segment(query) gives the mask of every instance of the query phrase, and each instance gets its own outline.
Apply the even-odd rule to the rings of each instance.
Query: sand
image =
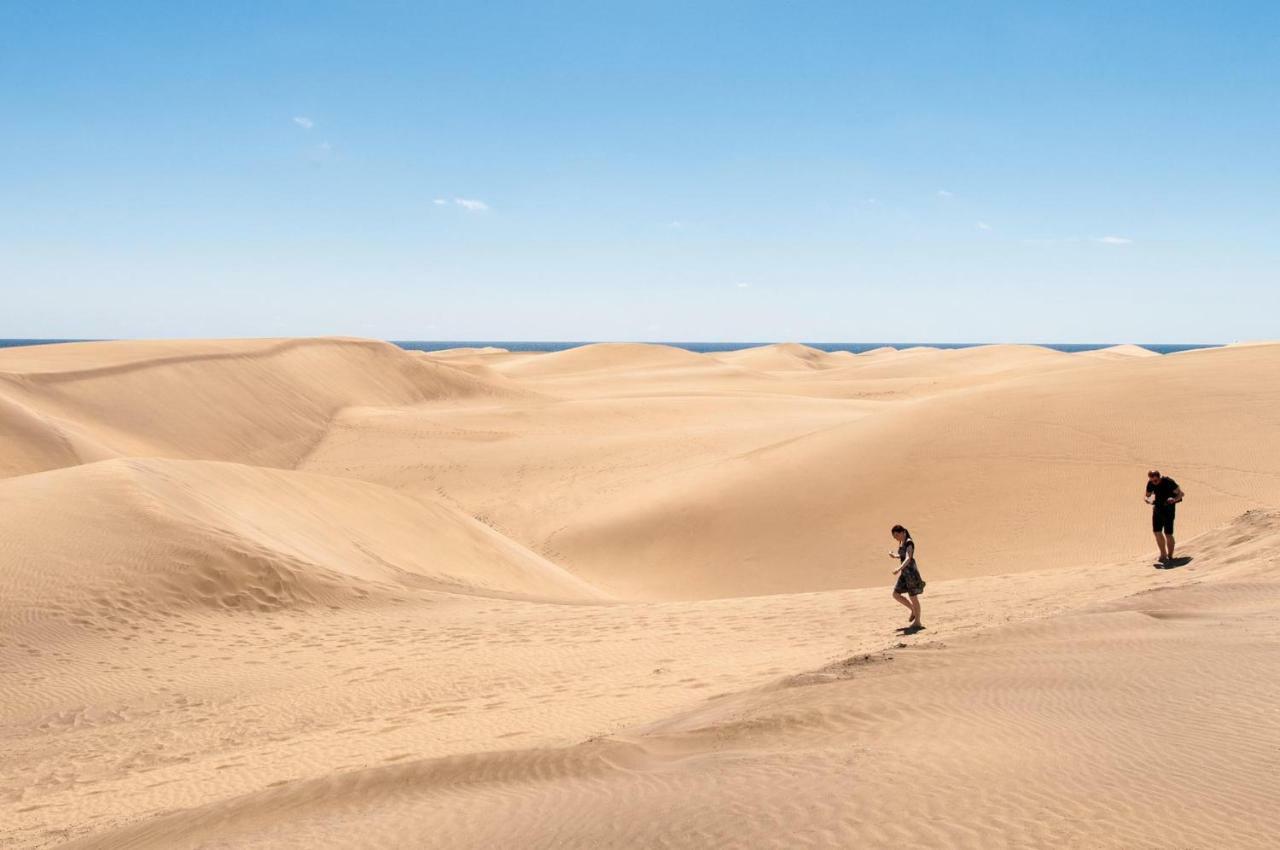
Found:
[[[1280,345],[1257,344],[1158,356],[1132,346],[1074,355],[1026,345],[832,354],[793,344],[703,355],[663,346],[603,343],[545,355],[478,348],[426,354],[362,339],[86,343],[0,350],[0,845],[19,847],[796,847],[1274,847],[1280,839],[1271,811],[1280,781]],[[907,612],[891,600],[888,526],[911,526],[926,579],[924,632],[899,636]],[[1177,567],[1157,570],[1141,486],[1154,465],[1183,485]]]

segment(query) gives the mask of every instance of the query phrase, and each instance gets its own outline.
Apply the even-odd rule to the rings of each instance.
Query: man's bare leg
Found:
[[[1159,549],[1159,560],[1164,561],[1170,557],[1166,548],[1165,535],[1157,531],[1154,535]]]
[[[1174,557],[1175,540],[1172,534],[1165,534],[1164,536],[1167,547],[1167,556],[1171,561]]]

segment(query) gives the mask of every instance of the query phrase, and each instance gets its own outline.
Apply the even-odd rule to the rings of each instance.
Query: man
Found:
[[[1163,475],[1157,469],[1148,472],[1145,501],[1153,506],[1152,527],[1159,550],[1161,564],[1167,564],[1173,560],[1175,542],[1173,534],[1176,506],[1184,497],[1184,493],[1173,479]]]

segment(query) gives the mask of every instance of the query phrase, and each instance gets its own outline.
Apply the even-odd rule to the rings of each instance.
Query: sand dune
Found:
[[[506,376],[530,382],[530,386],[543,391],[578,397],[597,397],[603,394],[616,395],[680,392],[682,387],[698,391],[712,382],[732,387],[732,383],[767,381],[767,376],[716,361],[708,356],[665,345],[634,343],[598,343],[555,352],[526,354],[492,363],[492,368]]]
[[[1276,348],[1203,351],[1198,360],[1131,359],[1104,372],[1072,366],[944,393],[867,415],[864,407],[799,428],[758,435],[756,447],[721,453],[714,464],[687,465],[614,492],[597,493],[577,507],[562,500],[558,528],[543,539],[538,528],[520,538],[530,546],[555,553],[557,561],[615,593],[650,598],[685,598],[869,586],[883,581],[878,565],[861,554],[884,549],[884,529],[898,521],[910,523],[934,572],[949,577],[990,573],[994,563],[1029,569],[1055,564],[1108,560],[1142,549],[1148,539],[1141,499],[1144,469],[1154,466],[1174,470],[1197,507],[1184,521],[1193,534],[1252,507],[1280,503],[1280,431],[1266,424],[1280,407],[1280,378]],[[517,505],[499,514],[505,527],[524,527]],[[991,367],[990,352],[973,351],[968,360],[981,370]],[[1180,399],[1175,416],[1160,414],[1164,398]],[[1241,412],[1224,421],[1223,408]]]
[[[97,614],[109,617],[164,615],[190,606],[268,611],[285,606],[392,598],[406,586],[459,592],[516,594],[564,599],[596,598],[600,595],[582,582],[451,507],[362,482],[215,462],[116,460],[0,481],[0,628],[49,616],[88,626]]]
[[[1081,356],[1109,359],[1128,357],[1153,357],[1160,356],[1155,352],[1140,346],[1129,344],[1125,344],[1081,352]]]
[[[22,847],[399,846],[1274,846],[1280,838],[1269,816],[1280,727],[1272,718],[1280,663],[1280,345],[1237,346],[1162,356],[1127,346],[1078,356],[1027,345],[831,354],[787,344],[707,356],[656,344],[603,344],[547,354],[478,350],[420,353],[359,339],[94,343],[0,350],[0,800],[0,844]],[[926,579],[926,632],[899,638],[905,612],[889,599],[888,525],[911,526]],[[1180,566],[1154,571],[1142,473],[1158,465],[1188,492],[1179,514]]]
[[[696,353],[665,345],[635,343],[596,343],[560,351],[530,355],[507,366],[499,367],[500,371],[516,377],[557,377],[587,372],[626,371],[673,368],[714,369],[714,363]]]
[[[913,348],[890,352],[887,356],[862,355],[849,368],[857,368],[862,377],[909,377],[913,378],[962,375],[973,376],[1007,372],[1034,367],[1045,370],[1058,366],[1068,366],[1071,362],[1071,356],[1062,352],[1038,346],[1020,345],[991,345],[955,349]]]
[[[795,369],[818,369],[829,368],[842,362],[844,358],[804,345],[793,343],[782,343],[710,355],[712,358],[728,364],[761,371],[785,371]]]
[[[456,368],[423,360],[385,342],[330,340],[80,343],[0,350],[0,412],[20,441],[5,451],[2,470],[16,474],[112,456],[159,456],[181,458],[232,460],[267,466],[291,466],[304,456],[337,411],[353,405],[404,405],[434,400],[503,397],[511,390],[493,386]],[[51,453],[48,447],[60,445],[62,453]]]
[[[1198,541],[1197,578],[1170,573],[1150,589],[1004,629],[843,657],[814,670],[781,677],[660,720],[566,747],[510,750],[409,761],[290,783],[158,818],[70,846],[197,847],[217,839],[255,846],[325,844],[340,834],[348,846],[389,846],[424,839],[433,847],[527,846],[535,847],[913,844],[931,846],[1266,847],[1278,835],[1267,805],[1274,791],[1271,751],[1280,744],[1280,727],[1267,716],[1280,694],[1279,625],[1269,614],[1280,599],[1280,514],[1256,512]],[[1226,716],[1251,724],[1248,741],[1221,725]],[[902,816],[903,795],[913,799],[917,817]]]
[[[422,353],[438,359],[470,359],[478,356],[505,355],[511,353],[509,349],[493,346],[486,346],[482,347],[461,347],[449,349],[444,349]]]

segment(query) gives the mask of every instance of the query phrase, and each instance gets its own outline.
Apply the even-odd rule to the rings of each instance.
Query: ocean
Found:
[[[589,344],[585,341],[548,342],[544,341],[413,341],[392,340],[396,345],[409,350],[432,351],[464,347],[498,347],[513,351],[543,352],[558,351]],[[829,352],[842,351],[860,353],[887,346],[898,348],[926,346],[947,349],[955,349],[982,346],[990,343],[880,342],[804,342],[806,346]],[[757,342],[663,342],[655,343],[701,353],[729,351],[766,345],[771,343]],[[1028,343],[1064,352],[1077,352],[1107,348],[1117,343]],[[1218,346],[1211,344],[1157,344],[1141,343],[1141,347],[1163,354]]]
[[[393,343],[407,350],[432,351],[464,347],[500,347],[511,351],[534,352],[560,351],[588,344],[591,341],[527,341],[471,340],[430,341],[416,340],[392,340]],[[897,348],[925,346],[947,349],[966,348],[989,344],[979,342],[961,343],[911,342],[804,342],[807,346],[829,352],[840,351],[859,353],[886,346]],[[701,353],[730,351],[770,344],[758,341],[745,342],[659,342],[655,343]],[[1172,344],[1137,343],[1142,347],[1160,354],[1215,347],[1217,345],[1198,343]],[[1079,352],[1109,347],[1118,343],[1027,343],[1065,352]],[[0,339],[0,348],[46,344],[89,341],[93,340],[43,339]]]

